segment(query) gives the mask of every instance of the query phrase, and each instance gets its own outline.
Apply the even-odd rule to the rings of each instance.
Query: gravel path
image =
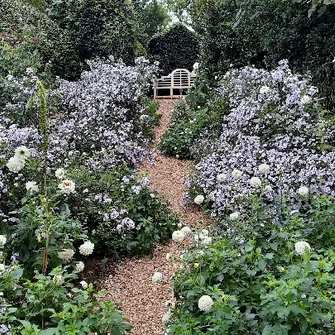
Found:
[[[154,251],[153,257],[134,258],[118,263],[115,274],[109,277],[104,284],[104,289],[107,291],[106,298],[110,298],[119,304],[123,312],[130,321],[133,328],[131,334],[136,335],[163,335],[162,317],[165,312],[164,304],[166,300],[172,299],[171,286],[171,277],[175,270],[175,266],[171,260],[166,260],[166,254],[170,253],[177,257],[182,253],[181,247],[172,242],[167,245],[157,245]],[[148,163],[143,166],[141,170],[148,174],[152,183],[151,187],[164,195],[170,200],[172,209],[183,216],[182,223],[189,226],[205,226],[208,220],[201,212],[195,209],[185,209],[180,206],[180,198],[184,190],[184,182],[192,165],[191,161],[183,161],[173,158],[164,156],[159,151],[154,165]],[[171,111],[175,102],[171,100],[161,100],[159,112],[162,116],[160,126],[155,129],[156,136],[155,145],[159,142],[160,137],[164,132],[168,125]],[[155,284],[150,283],[152,276],[157,271],[163,274],[162,282]]]

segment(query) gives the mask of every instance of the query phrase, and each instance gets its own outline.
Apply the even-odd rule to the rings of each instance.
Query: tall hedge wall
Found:
[[[213,0],[207,0],[203,8],[199,26],[204,37],[201,46],[201,64],[209,76],[224,73],[232,66],[239,67],[251,64],[272,69],[281,59],[288,59],[292,68],[298,73],[311,73],[315,85],[319,87],[326,101],[325,102],[328,107],[335,107],[335,63],[333,62],[335,55],[335,5],[330,5],[321,13],[316,11],[309,17],[310,5],[289,0],[282,1],[274,0],[249,1],[249,6],[242,7],[243,11],[237,1],[229,0],[225,1]],[[238,16],[238,24],[235,23]]]
[[[177,68],[185,68],[191,70],[193,65],[198,59],[199,47],[199,40],[196,34],[181,24],[173,26],[173,27],[165,33],[152,39],[149,45],[149,51],[151,60],[160,62],[160,66],[163,75],[167,75]]]

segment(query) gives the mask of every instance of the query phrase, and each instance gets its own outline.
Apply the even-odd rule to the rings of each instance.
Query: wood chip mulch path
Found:
[[[166,245],[157,245],[151,257],[134,258],[126,260],[117,264],[115,271],[105,282],[103,287],[106,291],[105,298],[114,300],[120,307],[132,326],[131,335],[164,335],[164,328],[162,322],[162,318],[165,312],[164,302],[172,298],[171,287],[171,278],[175,270],[175,264],[170,260],[166,260],[166,254],[171,253],[175,257],[179,257],[182,252],[182,247],[172,242]],[[184,183],[192,165],[192,161],[184,161],[171,157],[167,157],[157,151],[157,157],[154,164],[147,163],[140,170],[147,173],[152,183],[151,187],[168,198],[174,211],[182,215],[182,222],[184,226],[203,227],[208,223],[208,219],[198,209],[185,209],[181,207],[180,202],[181,196],[185,190]],[[160,107],[158,113],[162,114],[160,124],[155,130],[156,137],[155,144],[159,142],[160,137],[167,128],[175,101],[169,100],[160,100]],[[163,273],[163,278],[160,283],[152,284],[152,276],[157,271]]]

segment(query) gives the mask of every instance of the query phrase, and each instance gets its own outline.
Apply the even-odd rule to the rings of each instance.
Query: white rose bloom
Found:
[[[76,264],[75,269],[77,273],[78,271],[78,273],[83,271],[85,267],[84,263],[81,261],[80,261]]]
[[[179,224],[177,225],[179,229],[181,229],[183,225],[181,223],[177,223]]]
[[[259,188],[260,187],[262,183],[260,179],[261,178],[256,177],[252,177],[250,180],[250,185],[255,188]]]
[[[232,220],[236,220],[240,217],[240,213],[239,212],[235,212],[230,214],[230,219]]]
[[[218,174],[216,179],[220,182],[223,182],[226,178],[226,174],[225,173],[222,173]]]
[[[242,175],[242,171],[238,170],[239,169],[234,169],[231,174],[232,178],[237,179],[239,179]]]
[[[311,250],[311,248],[309,244],[310,243],[308,243],[304,241],[300,241],[296,243],[295,244],[295,249],[296,253],[300,255],[304,255],[305,253],[306,252]]]
[[[183,240],[185,236],[180,230],[176,230],[178,231],[174,231],[172,235],[172,239],[173,241],[178,243],[183,241]]]
[[[264,189],[264,192],[267,193],[271,192],[272,191],[272,187],[270,185],[266,185]]]
[[[58,252],[58,257],[62,260],[66,261],[66,262],[70,261],[73,257],[75,253],[75,251],[71,249],[63,249],[63,250]]]
[[[82,287],[82,288],[86,290],[88,287],[88,286],[87,282],[83,280],[83,281],[80,282],[80,283]]]
[[[23,169],[25,165],[25,161],[21,159],[17,158],[19,157],[14,156],[9,159],[6,165],[8,169],[12,172],[17,173]]]
[[[4,264],[0,264],[0,271],[4,271],[5,269],[5,265]]]
[[[155,272],[153,276],[152,277],[152,283],[157,283],[161,281],[163,276],[161,272]]]
[[[26,183],[25,186],[27,191],[33,193],[38,192],[39,190],[39,188],[36,182],[34,181],[30,181]]]
[[[66,172],[64,168],[58,168],[55,172],[55,174],[56,178],[61,179],[61,180],[65,178],[66,176]]]
[[[194,202],[198,205],[202,204],[203,203],[205,198],[204,197],[203,195],[199,195],[195,197]]]
[[[203,295],[198,301],[198,307],[201,311],[205,311],[206,312],[210,310],[213,304],[213,301],[211,297],[207,295]]]
[[[74,192],[75,190],[75,183],[71,180],[63,180],[58,186],[58,188],[63,192],[61,193],[69,194]]]
[[[270,166],[269,165],[264,163],[264,164],[259,165],[258,170],[263,174],[265,174],[269,172],[270,168]]]
[[[312,97],[308,95],[304,95],[303,97],[302,95],[301,102],[303,105],[308,104],[312,101]]]
[[[4,246],[6,244],[7,240],[6,236],[2,235],[0,235],[0,246]]]
[[[165,313],[162,318],[162,323],[165,324],[169,322],[171,318],[171,314],[169,310],[168,312]]]
[[[303,186],[302,186],[297,190],[297,194],[303,197],[304,197],[308,196],[309,192],[309,189],[307,187]]]
[[[186,226],[184,227],[180,230],[184,235],[185,237],[192,233],[192,231],[190,227]]]
[[[93,253],[94,248],[94,244],[92,242],[88,241],[84,242],[79,248],[79,251],[81,255],[87,256]]]
[[[259,92],[262,94],[263,94],[269,91],[269,87],[267,86],[263,86],[261,87]]]
[[[30,157],[31,153],[30,155],[30,150],[25,146],[20,146],[15,149],[15,157],[16,157],[21,160],[25,160]]]

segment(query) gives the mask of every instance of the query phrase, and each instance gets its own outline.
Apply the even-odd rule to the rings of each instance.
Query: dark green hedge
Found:
[[[48,67],[52,73],[67,79],[71,79],[75,78],[79,75],[81,70],[79,57],[74,42],[69,38],[69,34],[66,30],[62,29],[54,22],[36,8],[22,0],[1,0],[0,5],[0,43],[4,45],[4,43],[17,47],[30,53],[37,52],[41,57],[42,65]]]
[[[162,35],[155,37],[150,41],[149,48],[149,52],[151,60],[160,62],[160,66],[163,75],[167,75],[177,68],[185,68],[191,71],[193,64],[198,60],[199,46],[199,40],[196,34],[181,24],[178,24]]]
[[[326,107],[335,107],[335,63],[333,62],[335,55],[335,5],[330,5],[321,13],[316,11],[309,17],[310,6],[304,3],[300,3],[289,0],[283,1],[274,0],[250,1],[245,5],[241,8],[237,1],[229,0],[224,2],[216,0],[208,0],[200,19],[203,37],[201,48],[201,64],[209,77],[226,72],[231,66],[239,67],[251,64],[261,67],[271,68],[277,65],[278,61],[282,59],[288,59],[293,70],[300,73],[310,73],[313,79],[313,83],[319,88],[325,98]],[[238,25],[235,24],[238,16]]]

